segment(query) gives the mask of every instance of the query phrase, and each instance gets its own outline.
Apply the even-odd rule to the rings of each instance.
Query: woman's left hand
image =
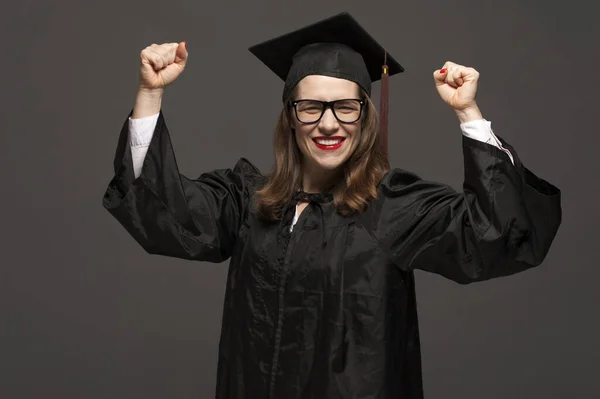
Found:
[[[479,77],[479,73],[476,69],[457,64],[449,61],[444,64],[442,69],[434,71],[433,76],[437,90],[440,96],[457,114],[463,123],[465,118],[469,120],[481,118],[481,116],[476,101],[477,86]]]

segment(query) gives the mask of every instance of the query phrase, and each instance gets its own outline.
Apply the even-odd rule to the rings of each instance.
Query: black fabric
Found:
[[[365,91],[367,95],[371,96],[371,80],[364,61],[361,55],[345,45],[334,43],[315,43],[302,48],[295,54],[292,65],[286,79],[282,96],[283,101],[289,98],[296,85],[305,77],[311,75],[321,75],[345,79],[355,82]]]
[[[285,102],[294,88],[300,80],[309,75],[321,75],[341,78],[355,82],[370,96],[371,92],[371,83],[381,79],[382,67],[387,58],[388,73],[390,77],[405,70],[349,13],[343,12],[251,47],[248,49],[271,70],[285,82],[281,99]]]
[[[148,253],[200,261],[229,263],[219,351],[216,397],[223,399],[269,398],[286,399],[309,398],[329,399],[422,398],[421,359],[414,275],[417,269],[439,274],[462,285],[519,273],[543,263],[562,219],[560,190],[526,168],[513,148],[501,140],[512,151],[516,165],[512,164],[507,154],[495,147],[463,136],[465,176],[462,193],[446,185],[427,181],[408,171],[393,168],[380,182],[377,200],[372,202],[364,214],[344,218],[337,213],[331,200],[310,201],[291,232],[290,228],[297,199],[291,198],[282,220],[266,224],[253,213],[253,193],[266,181],[263,175],[243,157],[233,168],[216,170],[192,179],[180,175],[164,117],[161,111],[140,177],[134,179],[127,141],[127,120],[123,126],[115,159],[115,173],[104,194],[103,205]]]
[[[333,195],[330,193],[308,193],[304,191],[300,190],[295,193],[293,198],[298,201],[312,202],[321,203],[325,203],[329,202],[333,200]]]

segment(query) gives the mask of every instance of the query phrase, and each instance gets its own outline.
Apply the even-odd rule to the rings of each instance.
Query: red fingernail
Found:
[[[440,73],[443,74],[445,73],[447,69],[445,68],[444,68],[440,70]]]

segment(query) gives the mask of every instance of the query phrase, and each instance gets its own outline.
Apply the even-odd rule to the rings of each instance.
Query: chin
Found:
[[[315,159],[314,162],[321,168],[325,170],[332,171],[340,168],[344,164],[345,160],[346,159]]]

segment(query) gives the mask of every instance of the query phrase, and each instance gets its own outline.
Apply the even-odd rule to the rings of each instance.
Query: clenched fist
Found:
[[[461,65],[449,61],[444,64],[442,69],[434,71],[433,76],[437,90],[442,100],[450,106],[455,111],[462,123],[477,119],[483,118],[476,103],[477,88],[479,76],[479,72],[474,68]]]
[[[184,69],[188,58],[185,42],[177,43],[153,44],[147,47],[141,52],[140,79],[140,88],[150,90],[159,89],[163,89],[177,79]]]

